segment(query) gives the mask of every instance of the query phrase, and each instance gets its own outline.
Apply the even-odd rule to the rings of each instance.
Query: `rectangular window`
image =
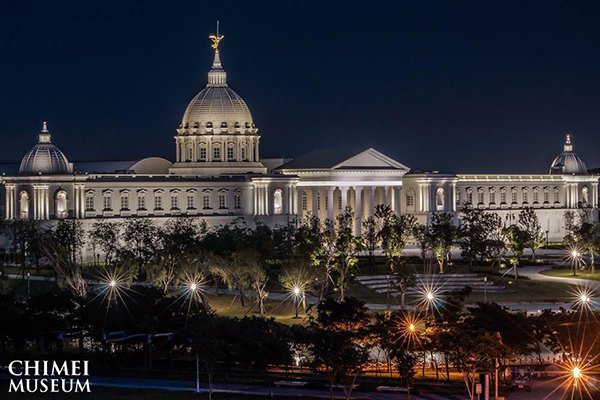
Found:
[[[506,204],[506,192],[501,192],[501,202],[502,204]]]
[[[484,202],[484,195],[483,191],[479,191],[478,194],[478,202],[479,204],[483,204]]]
[[[138,207],[139,210],[144,210],[146,209],[145,202],[145,196],[143,195],[139,195],[137,199]]]
[[[523,193],[523,203],[527,203],[528,201],[528,193],[529,192],[525,191]]]
[[[337,206],[338,210],[342,210],[342,196],[340,193],[340,195],[337,200],[338,200],[337,202]]]
[[[555,189],[554,196],[554,201],[557,203],[559,203],[560,199],[559,192],[560,191]]]
[[[207,194],[203,195],[203,208],[206,209],[210,209],[210,195],[205,195]]]
[[[224,194],[220,194],[219,197],[219,208],[221,209],[225,209],[226,207],[226,198]]]
[[[303,192],[302,194],[301,201],[302,205],[301,203],[302,209],[303,211],[307,211],[307,198],[306,193]]]
[[[234,160],[234,149],[232,148],[227,148],[227,159],[230,161]]]
[[[111,210],[112,208],[112,200],[111,196],[104,196],[103,199],[103,209],[106,210]]]
[[[239,194],[235,194],[234,199],[234,208],[236,209],[240,209],[241,207],[241,195]]]
[[[413,207],[414,205],[414,196],[412,195],[407,195],[406,199],[406,203],[407,207]]]
[[[178,209],[178,196],[176,195],[171,195],[171,209]]]
[[[512,203],[517,203],[517,193],[518,192],[514,191],[512,193]]]
[[[242,147],[241,152],[241,156],[242,160],[246,161],[245,160],[247,159],[246,152],[246,148],[244,147]]]
[[[213,160],[215,161],[219,161],[221,157],[220,151],[220,147],[217,147],[213,148]]]
[[[472,192],[467,192],[467,198],[466,203],[468,204],[472,204]]]
[[[202,146],[199,150],[199,158],[201,161],[205,161],[207,157],[207,149],[203,147]]]
[[[317,210],[321,210],[321,197],[319,193],[317,193]]]
[[[534,191],[533,194],[533,202],[536,203],[539,201],[539,196],[538,191]]]
[[[158,210],[161,210],[162,208],[162,197],[160,194],[156,194],[154,197],[154,208]]]
[[[94,209],[94,197],[92,196],[86,196],[85,203],[86,212],[87,211],[93,211]]]
[[[544,193],[544,201],[545,203],[549,203],[549,193],[550,192],[546,191]]]
[[[495,192],[490,192],[490,202],[491,204],[495,204]]]
[[[121,210],[128,210],[129,208],[129,204],[128,200],[129,200],[128,196],[121,196],[120,201],[121,199]]]
[[[188,194],[187,197],[187,209],[194,209],[194,195],[192,194]]]

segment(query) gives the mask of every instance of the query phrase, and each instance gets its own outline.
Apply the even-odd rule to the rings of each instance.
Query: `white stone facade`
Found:
[[[597,218],[598,198],[598,176],[587,174],[584,162],[574,153],[570,135],[566,140],[564,151],[554,160],[549,174],[445,174],[433,172],[417,172],[373,149],[358,151],[317,151],[290,161],[262,160],[259,151],[260,138],[249,108],[241,97],[227,85],[227,76],[221,64],[217,41],[215,56],[206,87],[189,103],[175,137],[175,163],[153,157],[130,163],[116,163],[83,167],[69,163],[66,157],[50,140],[50,132],[44,124],[38,143],[26,155],[19,172],[5,172],[1,179],[4,192],[1,208],[4,218],[50,221],[66,218],[82,219],[86,226],[100,218],[120,219],[135,217],[153,218],[158,221],[181,215],[194,216],[212,226],[223,224],[242,218],[250,225],[260,222],[271,226],[297,222],[310,215],[332,219],[348,206],[355,212],[355,232],[360,233],[362,221],[373,215],[376,204],[388,204],[395,213],[415,215],[421,222],[427,222],[434,212],[456,213],[465,204],[499,213],[508,223],[514,221],[520,210],[526,207],[534,207],[550,240],[560,240],[564,235],[564,215],[566,210],[585,209]]]

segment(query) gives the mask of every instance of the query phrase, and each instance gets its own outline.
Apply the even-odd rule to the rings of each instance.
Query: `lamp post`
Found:
[[[580,254],[577,250],[573,250],[571,254],[573,258],[573,276],[577,276],[577,270],[579,262],[579,258]]]
[[[31,294],[30,277],[30,272],[27,272],[26,276],[27,278],[27,298],[29,299],[31,298]]]
[[[294,319],[298,319],[299,317],[299,305],[301,297],[301,291],[300,287],[296,286],[293,289],[294,298],[295,308],[295,314]]]
[[[487,280],[488,280],[487,276],[483,278],[484,284],[484,303],[487,303]]]

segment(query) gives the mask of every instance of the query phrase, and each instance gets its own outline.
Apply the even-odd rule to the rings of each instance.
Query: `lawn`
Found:
[[[575,278],[573,275],[573,269],[555,268],[554,268],[540,272],[542,274],[548,276],[566,278],[574,278],[591,280],[600,281],[600,273],[597,272],[593,274],[588,271],[577,271],[577,275]]]

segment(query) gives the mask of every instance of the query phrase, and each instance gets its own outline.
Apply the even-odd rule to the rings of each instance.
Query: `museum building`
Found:
[[[341,149],[315,151],[291,160],[262,158],[260,152],[260,135],[247,103],[228,84],[227,74],[221,64],[219,45],[222,35],[212,35],[214,58],[206,86],[189,102],[175,136],[175,163],[155,156],[136,161],[71,163],[63,152],[55,145],[47,124],[43,124],[37,143],[24,156],[17,171],[5,166],[1,180],[3,188],[2,214],[7,220],[22,219],[50,221],[68,218],[81,219],[86,227],[101,218],[119,219],[134,217],[153,218],[160,222],[175,216],[195,216],[214,227],[242,218],[250,225],[261,223],[273,226],[297,222],[310,215],[332,219],[349,206],[355,213],[355,233],[361,232],[361,221],[373,215],[376,205],[385,204],[397,213],[414,215],[424,223],[436,212],[457,212],[463,204],[496,212],[508,222],[515,221],[520,209],[534,207],[549,240],[561,240],[564,235],[564,215],[567,210],[587,210],[597,219],[598,191],[598,175],[588,173],[586,165],[575,152],[571,137],[567,135],[562,153],[556,157],[546,174],[447,174],[436,172],[416,171],[372,148],[355,151]]]

